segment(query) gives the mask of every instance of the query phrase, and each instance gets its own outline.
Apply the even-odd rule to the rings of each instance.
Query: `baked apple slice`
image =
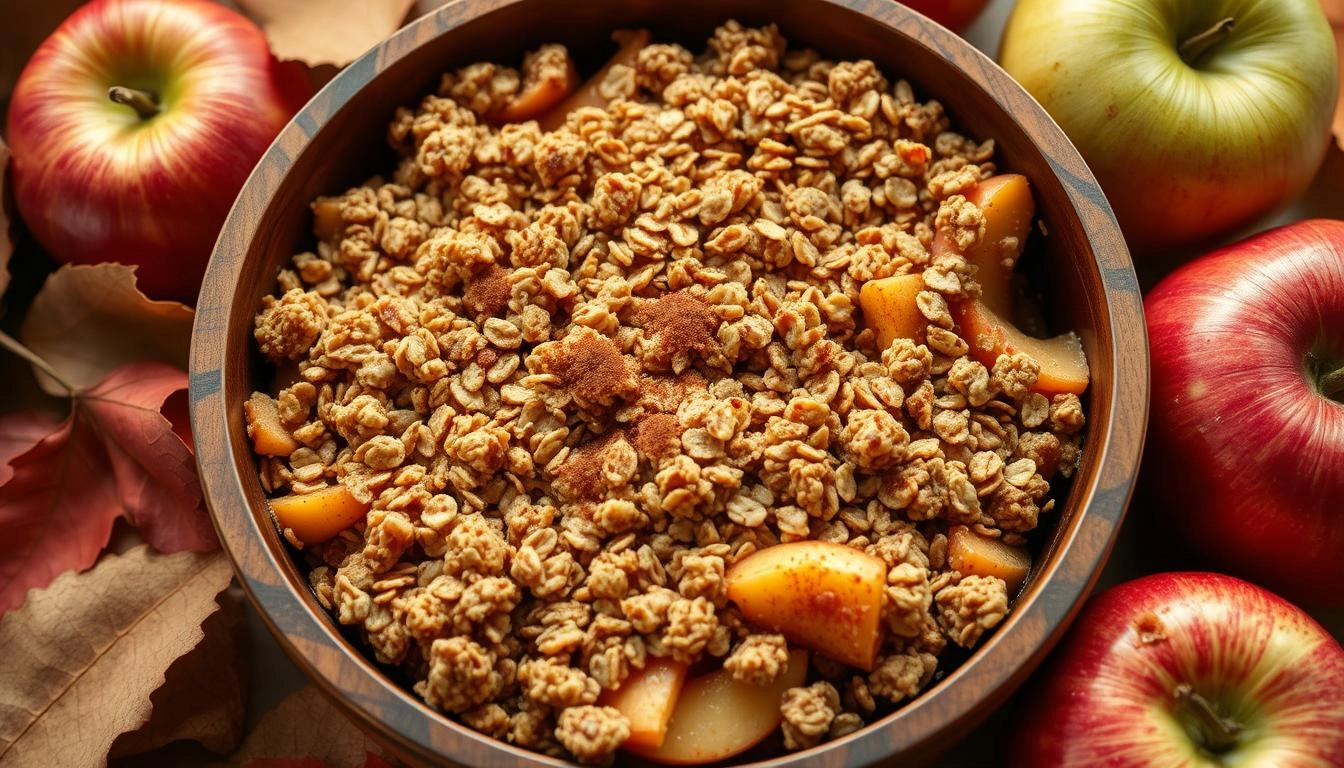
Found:
[[[1015,298],[1013,289],[1014,269],[1019,258],[1035,213],[1030,187],[1025,177],[1018,174],[1002,174],[982,181],[965,193],[966,198],[981,209],[985,220],[984,236],[975,244],[961,253],[977,267],[976,276],[982,290],[980,299],[957,302],[950,307],[953,317],[970,347],[972,356],[990,368],[1001,354],[1026,353],[1040,364],[1040,375],[1033,390],[1048,395],[1064,393],[1081,394],[1087,387],[1090,373],[1080,338],[1072,332],[1048,339],[1039,339],[1021,330],[1013,322]],[[955,247],[941,231],[935,236],[933,248],[935,255]]]
[[[915,298],[924,287],[922,275],[916,274],[902,274],[866,281],[860,289],[859,301],[865,323],[876,335],[879,350],[885,350],[897,338],[907,338],[919,343],[923,343],[928,320],[920,312]]]
[[[1005,581],[1010,594],[1015,593],[1027,576],[1031,565],[1031,557],[1025,548],[1004,543],[1001,539],[987,537],[976,533],[967,527],[959,525],[951,528],[948,532],[947,560],[950,567],[966,575],[993,576]]]
[[[624,745],[627,749],[640,748],[657,749],[663,745],[670,718],[677,703],[686,677],[688,665],[666,658],[649,658],[642,670],[634,671],[626,678],[618,689],[602,691],[598,704],[616,708],[629,720],[630,733]]]
[[[982,238],[961,253],[969,262],[977,266],[976,277],[982,289],[981,300],[1001,317],[1012,317],[1014,270],[1031,226],[1035,211],[1031,190],[1026,177],[1020,174],[1000,174],[980,182],[963,195],[981,210],[986,223]],[[941,230],[935,237],[932,250],[935,255],[954,248]]]
[[[880,613],[888,569],[884,561],[863,551],[840,544],[809,540],[779,544],[761,550],[735,563],[726,574],[727,594],[750,624],[782,634],[793,644],[803,646],[855,667],[870,671],[875,663],[880,640]]]
[[[569,113],[583,107],[605,107],[609,101],[599,91],[611,68],[619,64],[634,68],[640,50],[648,44],[652,36],[647,29],[613,31],[612,38],[621,46],[600,70],[585,81],[562,100],[538,116],[539,125],[545,130],[554,130],[564,125]]]
[[[983,301],[973,300],[952,305],[951,312],[970,348],[971,355],[987,367],[992,367],[1001,354],[1025,353],[1037,361],[1040,367],[1038,381],[1030,388],[1047,396],[1065,393],[1081,394],[1089,384],[1090,371],[1080,338],[1076,333],[1069,332],[1047,339],[1039,339],[1027,334],[994,312]]]
[[[345,486],[338,483],[309,493],[287,495],[269,500],[270,506],[281,528],[289,528],[300,541],[307,545],[324,542],[362,519],[371,506],[355,498]]]
[[[506,104],[489,117],[496,123],[516,123],[541,118],[576,91],[579,85],[579,75],[572,59],[566,56],[565,67],[557,72],[548,72],[543,76],[530,77],[523,83],[519,92]]]
[[[780,707],[784,691],[805,683],[808,666],[808,653],[801,649],[792,649],[787,667],[770,685],[760,686],[735,680],[727,670],[721,669],[686,681],[673,709],[664,739],[658,747],[651,747],[628,740],[623,747],[629,752],[659,763],[686,765],[716,762],[744,752],[762,741],[778,728],[782,718]]]
[[[299,447],[299,443],[284,426],[279,415],[277,402],[266,394],[255,391],[243,405],[247,433],[252,440],[255,453],[265,456],[289,456]]]

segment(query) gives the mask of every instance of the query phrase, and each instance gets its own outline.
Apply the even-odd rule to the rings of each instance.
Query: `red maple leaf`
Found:
[[[70,413],[62,424],[24,449],[45,422],[32,412],[11,415],[0,421],[0,459],[9,465],[0,472],[0,613],[22,604],[29,589],[44,586],[63,571],[88,569],[108,542],[115,519],[122,517],[137,528],[146,542],[161,552],[210,551],[219,544],[206,513],[191,451],[160,411],[167,397],[187,387],[186,375],[174,367],[158,362],[135,362],[116,369],[95,386],[72,396]]]

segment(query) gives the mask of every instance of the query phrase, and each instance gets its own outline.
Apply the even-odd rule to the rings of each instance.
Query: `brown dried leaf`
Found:
[[[237,0],[243,11],[261,26],[275,56],[283,60],[299,60],[311,66],[326,64],[345,66],[403,25],[415,0],[254,0]]]
[[[152,693],[162,685],[171,664],[203,641],[202,622],[220,608],[215,597],[228,586],[234,572],[223,553],[158,555],[141,545],[123,555],[107,555],[88,573],[65,573],[45,589],[32,592],[25,606],[0,618],[0,689],[6,693],[0,706],[0,762],[8,768],[63,765],[102,766],[118,735],[138,728],[150,719]]]
[[[291,694],[271,711],[267,713],[247,737],[237,753],[231,756],[231,764],[246,766],[253,762],[271,759],[311,759],[334,766],[361,766],[369,753],[379,754],[382,750],[356,726],[316,687],[309,686]]]
[[[192,454],[160,410],[166,398],[186,386],[186,374],[160,363],[144,362],[120,367],[93,389],[79,394],[72,403],[70,416],[56,430],[10,461],[11,476],[0,488],[0,613],[21,604],[28,589],[43,586],[63,572],[88,568],[107,544],[114,521],[123,515],[155,549],[164,552],[213,550],[219,543],[206,513]]]
[[[1339,62],[1340,94],[1338,98],[1333,124],[1333,131],[1337,145],[1344,150],[1344,0],[1320,0],[1320,4],[1334,32],[1336,51]]]
[[[5,181],[7,177],[7,168],[10,156],[9,150],[3,139],[0,139],[0,296],[2,296],[8,287],[10,280],[8,265],[13,252],[13,243],[9,233],[9,222],[5,207]]]
[[[132,361],[155,360],[186,369],[194,311],[179,302],[148,300],[136,287],[134,269],[122,264],[107,263],[88,266],[65,265],[50,276],[34,299],[21,330],[23,344],[53,367],[74,389],[93,387],[113,370]],[[65,388],[40,371],[37,376],[45,392],[59,396],[69,394]]]
[[[149,722],[136,731],[124,734],[112,745],[110,757],[141,754],[178,741],[197,741],[213,753],[224,754],[236,748],[243,735],[248,668],[243,653],[245,638],[241,591],[236,586],[221,593],[218,598],[221,608],[202,622],[203,640],[195,648],[172,664],[166,674],[164,683],[151,696],[152,712]]]

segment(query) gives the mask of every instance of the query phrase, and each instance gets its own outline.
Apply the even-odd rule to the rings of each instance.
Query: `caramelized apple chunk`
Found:
[[[611,37],[621,46],[599,71],[586,80],[566,97],[537,117],[543,130],[554,130],[563,125],[571,112],[586,106],[605,107],[608,101],[601,93],[601,86],[614,66],[634,67],[640,50],[648,44],[651,36],[647,29],[632,30],[616,30]]]
[[[519,92],[490,118],[499,123],[523,122],[541,117],[576,91],[579,84],[579,75],[573,61],[562,46],[548,45],[529,55],[524,62],[525,79]]]
[[[749,623],[783,634],[790,641],[861,669],[872,670],[880,641],[880,612],[887,571],[884,561],[859,549],[828,542],[808,540],[780,544],[761,550],[735,563],[726,574],[727,593]]]
[[[371,505],[357,500],[344,485],[336,484],[310,493],[285,495],[270,500],[270,506],[281,528],[289,528],[300,541],[307,545],[323,542],[362,519]]]
[[[726,759],[750,749],[777,729],[782,719],[780,705],[784,692],[805,683],[809,657],[805,650],[790,650],[787,668],[770,684],[761,686],[735,680],[729,671],[721,669],[687,681],[676,701],[661,745],[654,747],[627,740],[624,748],[637,755],[660,763],[684,765],[708,763]]]
[[[280,417],[277,402],[266,394],[255,391],[243,405],[247,434],[252,438],[254,451],[259,455],[270,456],[290,456],[299,446],[298,442],[284,426]]]
[[[1025,353],[1039,364],[1039,375],[1031,390],[1047,395],[1067,393],[1080,394],[1087,388],[1090,378],[1090,371],[1080,338],[1076,333],[1069,332],[1047,339],[1038,339],[1027,334],[995,313],[982,301],[975,300],[958,303],[952,307],[952,313],[969,345],[971,355],[987,367],[992,367],[1000,355]]]
[[[1010,595],[1015,592],[1025,579],[1031,567],[1031,557],[1025,548],[1004,543],[1001,539],[987,537],[976,533],[967,527],[958,525],[951,528],[948,532],[947,560],[950,567],[966,575],[992,576],[1004,580]]]
[[[623,745],[627,748],[643,747],[657,749],[663,745],[670,718],[679,698],[688,668],[686,664],[667,658],[650,658],[643,669],[631,672],[618,689],[604,691],[599,698],[598,704],[613,707],[622,713],[629,721],[630,733]]]
[[[982,289],[981,300],[1000,316],[1009,317],[1012,311],[1014,270],[1032,223],[1035,209],[1030,187],[1026,177],[1019,174],[1001,174],[981,181],[963,195],[979,208],[984,218],[984,233],[976,243],[962,251],[962,255],[977,268],[975,275]],[[933,244],[934,254],[953,248],[941,230]]]
[[[897,338],[906,338],[922,344],[927,323],[917,304],[916,298],[924,286],[922,276],[918,274],[902,274],[866,281],[861,288],[859,301],[867,326],[875,331],[879,350],[885,350]]]

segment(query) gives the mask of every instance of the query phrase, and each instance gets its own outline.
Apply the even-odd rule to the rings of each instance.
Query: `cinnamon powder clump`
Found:
[[[711,365],[717,365],[723,358],[722,348],[715,336],[720,320],[705,302],[684,289],[645,303],[634,312],[633,323],[644,330],[653,343],[649,361],[660,367],[670,367],[679,372],[687,368],[691,356],[696,356]]]
[[[604,477],[604,467],[616,452],[630,448],[624,430],[619,430],[591,440],[574,448],[557,470],[554,485],[559,492],[573,501],[598,501],[607,493],[608,485]]]
[[[634,446],[640,454],[655,459],[661,459],[676,454],[680,448],[680,428],[675,416],[667,413],[652,413],[644,416],[637,421],[632,435]]]
[[[634,398],[638,393],[638,382],[627,366],[621,352],[611,340],[594,332],[585,330],[572,335],[559,345],[549,362],[551,367],[565,382],[580,407],[610,406],[619,398]]]
[[[496,264],[491,264],[475,274],[467,283],[462,300],[463,306],[479,316],[496,316],[506,307],[511,296],[511,288],[508,282],[508,272]]]

